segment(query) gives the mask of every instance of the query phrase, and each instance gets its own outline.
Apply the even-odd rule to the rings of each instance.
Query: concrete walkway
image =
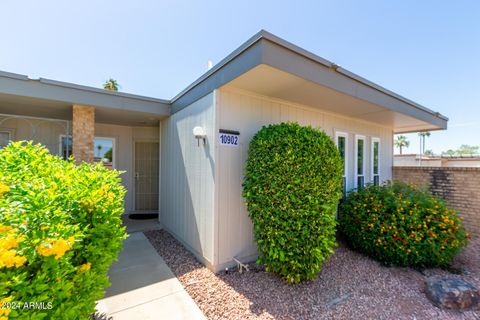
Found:
[[[106,297],[97,303],[97,312],[105,319],[123,320],[121,319],[135,320],[160,319],[164,320],[177,319],[206,319],[201,311],[184,289],[181,284],[147,239],[142,232],[132,232],[124,242],[124,249],[119,255],[119,260],[112,265],[109,272],[110,281],[112,285],[107,289]]]

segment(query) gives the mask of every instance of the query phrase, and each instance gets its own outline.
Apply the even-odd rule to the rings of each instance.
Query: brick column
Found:
[[[73,116],[72,123],[73,139],[72,152],[76,163],[86,162],[91,163],[93,162],[94,152],[94,135],[95,113],[94,107],[75,105],[73,105]]]

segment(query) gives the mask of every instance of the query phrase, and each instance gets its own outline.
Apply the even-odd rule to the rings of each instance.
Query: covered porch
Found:
[[[125,212],[158,212],[159,122],[170,114],[170,108],[167,101],[140,96],[115,92],[45,79],[31,79],[26,76],[4,72],[0,72],[0,148],[10,141],[32,141],[46,146],[51,153],[66,158],[73,156],[76,162],[101,162],[107,167],[123,171],[122,182],[128,191],[125,200]]]

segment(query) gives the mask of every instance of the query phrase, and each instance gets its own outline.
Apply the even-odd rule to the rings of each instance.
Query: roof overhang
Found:
[[[179,111],[206,94],[223,86],[231,86],[268,96],[323,109],[340,114],[391,127],[395,133],[400,133],[447,129],[448,118],[371,82],[322,58],[300,48],[265,31],[261,31],[184,90],[172,100],[172,113]]]
[[[29,79],[27,76],[4,72],[0,72],[0,114],[14,114],[28,116],[49,117],[47,118],[70,120],[72,115],[71,106],[76,105],[94,106],[96,110],[95,114],[96,122],[126,125],[158,125],[158,120],[170,116],[170,106],[169,101],[123,93],[110,91],[63,82],[40,78],[36,80]]]
[[[9,113],[65,119],[71,119],[71,106],[75,104],[94,106],[96,110],[96,118],[97,122],[131,125],[148,125],[157,124],[159,120],[177,112],[216,89],[230,86],[267,96],[289,101],[356,118],[390,127],[396,133],[447,129],[448,118],[367,80],[297,46],[262,30],[203,75],[170,101],[100,89],[40,78],[35,80],[30,79],[26,76],[0,71],[0,113]]]

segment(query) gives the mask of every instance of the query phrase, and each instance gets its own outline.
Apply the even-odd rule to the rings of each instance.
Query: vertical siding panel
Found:
[[[214,192],[215,152],[214,94],[212,93],[195,102],[186,108],[176,113],[162,122],[162,129],[167,133],[162,135],[162,141],[161,145],[163,158],[168,160],[162,162],[161,198],[162,200],[160,220],[164,227],[185,244],[201,259],[208,264],[213,264],[213,215],[214,209],[212,200]],[[201,140],[199,147],[191,132],[195,126],[201,126],[207,131],[207,145],[203,146]]]
[[[289,118],[289,108],[285,105],[281,104],[283,105],[280,105],[281,111],[281,122],[287,122]]]

